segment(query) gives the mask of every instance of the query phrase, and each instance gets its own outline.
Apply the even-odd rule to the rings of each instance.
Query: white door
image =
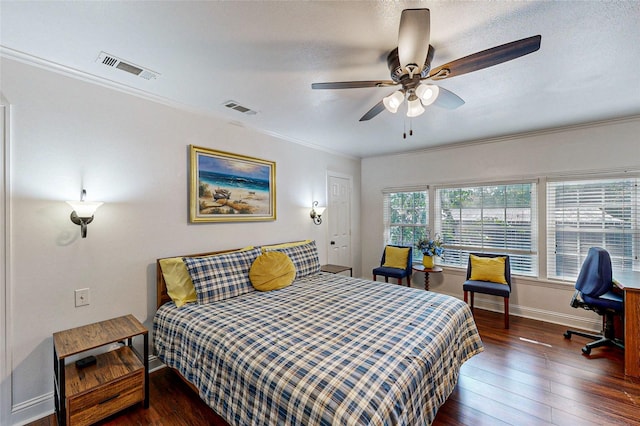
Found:
[[[350,217],[351,205],[351,178],[342,176],[328,175],[328,204],[327,208],[328,218],[329,240],[328,263],[347,266],[352,266],[351,255],[351,221]]]

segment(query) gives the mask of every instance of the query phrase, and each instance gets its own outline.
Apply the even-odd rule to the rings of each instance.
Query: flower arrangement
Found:
[[[427,238],[421,239],[415,244],[416,248],[422,251],[423,255],[428,256],[436,256],[444,258],[444,249],[442,246],[442,241],[440,235],[436,233],[436,237],[432,240],[428,235]]]

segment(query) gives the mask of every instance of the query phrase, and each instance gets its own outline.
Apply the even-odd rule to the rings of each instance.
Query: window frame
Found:
[[[414,262],[421,261],[423,255],[415,249],[415,242],[424,236],[429,234],[430,206],[430,192],[428,186],[414,186],[416,187],[387,188],[383,190],[384,244],[395,244],[409,246],[413,248],[412,253]],[[424,198],[427,205],[420,210],[425,216],[424,222],[417,223],[399,222],[392,222],[392,212],[391,197],[395,194],[414,194],[416,193],[424,193]],[[391,233],[391,227],[413,228],[413,238],[409,241],[393,239]],[[405,232],[401,232],[402,237]]]
[[[603,173],[584,176],[565,176],[548,178],[546,186],[545,224],[546,228],[545,240],[547,253],[546,260],[546,278],[551,281],[565,283],[573,285],[589,248],[597,244],[593,242],[581,243],[590,236],[600,236],[603,243],[598,245],[608,250],[611,254],[613,269],[617,271],[640,271],[640,172],[621,174],[611,174]],[[558,225],[558,212],[555,201],[558,188],[566,186],[576,194],[575,199],[584,201],[575,207],[575,227]],[[605,189],[607,184],[621,184],[625,183],[633,187],[629,195],[629,204],[621,203],[605,204],[606,196],[612,194]],[[622,212],[628,207],[630,211],[629,217],[630,227],[626,229],[616,230],[614,226],[607,227],[607,215],[621,205]],[[575,233],[575,250],[562,250],[558,254],[558,232]],[[591,226],[579,224],[581,212],[601,208],[601,228],[596,228],[594,215],[590,215]],[[558,255],[576,259],[571,263],[568,259],[559,269],[564,273],[558,273]],[[624,235],[630,238],[630,252],[628,256],[619,253],[625,251]],[[602,191],[602,203],[595,198],[596,191]],[[622,235],[622,242],[616,244],[618,238],[614,235]],[[571,200],[566,196],[567,204]],[[602,185],[598,190],[597,185]]]
[[[444,238],[445,258],[440,262],[444,266],[462,268],[466,268],[469,252],[494,253],[504,253],[510,255],[515,261],[519,256],[522,260],[523,268],[518,268],[518,262],[512,261],[512,274],[539,278],[539,215],[538,200],[539,179],[526,179],[528,180],[461,183],[434,186],[434,211],[433,215],[434,221],[433,228]],[[524,229],[528,231],[530,243],[528,249],[513,247],[498,247],[489,245],[453,244],[447,240],[447,230],[444,229],[442,211],[442,201],[440,197],[441,191],[456,190],[475,190],[479,189],[481,193],[488,189],[504,187],[505,203],[497,206],[484,205],[474,208],[480,210],[480,217],[484,218],[484,211],[504,209],[505,235],[508,230],[508,209],[529,209],[529,226]],[[530,185],[529,207],[520,207],[513,205],[509,205],[507,198],[508,194],[507,187],[518,185]],[[496,236],[495,231],[502,229],[494,227],[494,232],[487,231],[488,236]],[[481,219],[480,225],[483,232],[487,224]],[[456,261],[451,261],[452,251],[458,253],[453,257]],[[504,242],[507,243],[512,239],[506,236]],[[461,220],[463,207],[459,208]],[[478,240],[484,241],[484,233]]]
[[[616,254],[612,252],[613,271],[640,271],[640,169],[615,169],[613,170],[600,170],[522,177],[510,180],[445,182],[433,185],[419,185],[382,189],[384,195],[394,192],[410,192],[423,191],[427,192],[426,203],[427,223],[424,227],[424,232],[433,236],[442,233],[438,203],[438,190],[443,189],[477,187],[529,183],[535,186],[535,194],[531,199],[531,216],[537,222],[531,233],[532,242],[531,250],[519,250],[515,249],[503,250],[485,249],[489,251],[504,252],[508,254],[531,254],[536,256],[535,268],[529,273],[523,273],[512,268],[512,274],[537,282],[561,286],[574,285],[575,278],[559,277],[553,273],[550,258],[555,256],[554,243],[550,242],[549,233],[553,225],[549,216],[551,207],[548,198],[552,187],[556,182],[603,181],[614,179],[625,180],[635,180],[636,189],[632,217],[634,224],[630,230],[632,243],[631,255],[632,263],[621,270]],[[389,226],[387,222],[388,206],[385,200],[384,211],[385,220],[384,229],[384,244],[390,243]],[[438,264],[447,268],[466,269],[466,262],[449,263],[437,258]],[[421,255],[414,247],[414,262],[420,262]],[[447,248],[453,248],[445,241],[445,260],[447,257]],[[467,248],[476,251],[477,247],[452,246],[456,248]],[[421,228],[422,224],[414,225]],[[583,258],[577,262],[582,263]]]

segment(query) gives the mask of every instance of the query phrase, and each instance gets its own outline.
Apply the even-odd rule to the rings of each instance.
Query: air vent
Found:
[[[232,100],[230,100],[225,102],[222,104],[228,108],[229,108],[248,115],[253,115],[257,114],[257,111],[251,109],[241,105],[237,102]]]
[[[101,63],[109,67],[118,69],[140,77],[147,80],[156,79],[160,74],[151,70],[132,64],[131,62],[125,61],[113,55],[101,51],[95,62]]]

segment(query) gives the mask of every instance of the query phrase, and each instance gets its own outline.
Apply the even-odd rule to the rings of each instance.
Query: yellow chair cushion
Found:
[[[506,257],[503,256],[499,257],[480,257],[470,254],[471,264],[471,271],[470,280],[479,281],[486,281],[504,284],[508,284],[505,277],[505,267]]]
[[[296,274],[296,270],[292,261],[286,254],[276,251],[269,251],[263,253],[257,257],[251,266],[249,276],[251,283],[256,290],[263,291],[268,291],[280,289],[289,286],[293,281]]]
[[[175,257],[173,258],[167,258],[159,260],[160,265],[167,289],[167,292],[178,308],[190,302],[194,302],[197,300],[196,291],[186,266],[183,261],[182,257]]]
[[[402,269],[406,269],[409,252],[409,248],[404,248],[388,246],[385,249],[385,262],[382,267],[388,267]]]

